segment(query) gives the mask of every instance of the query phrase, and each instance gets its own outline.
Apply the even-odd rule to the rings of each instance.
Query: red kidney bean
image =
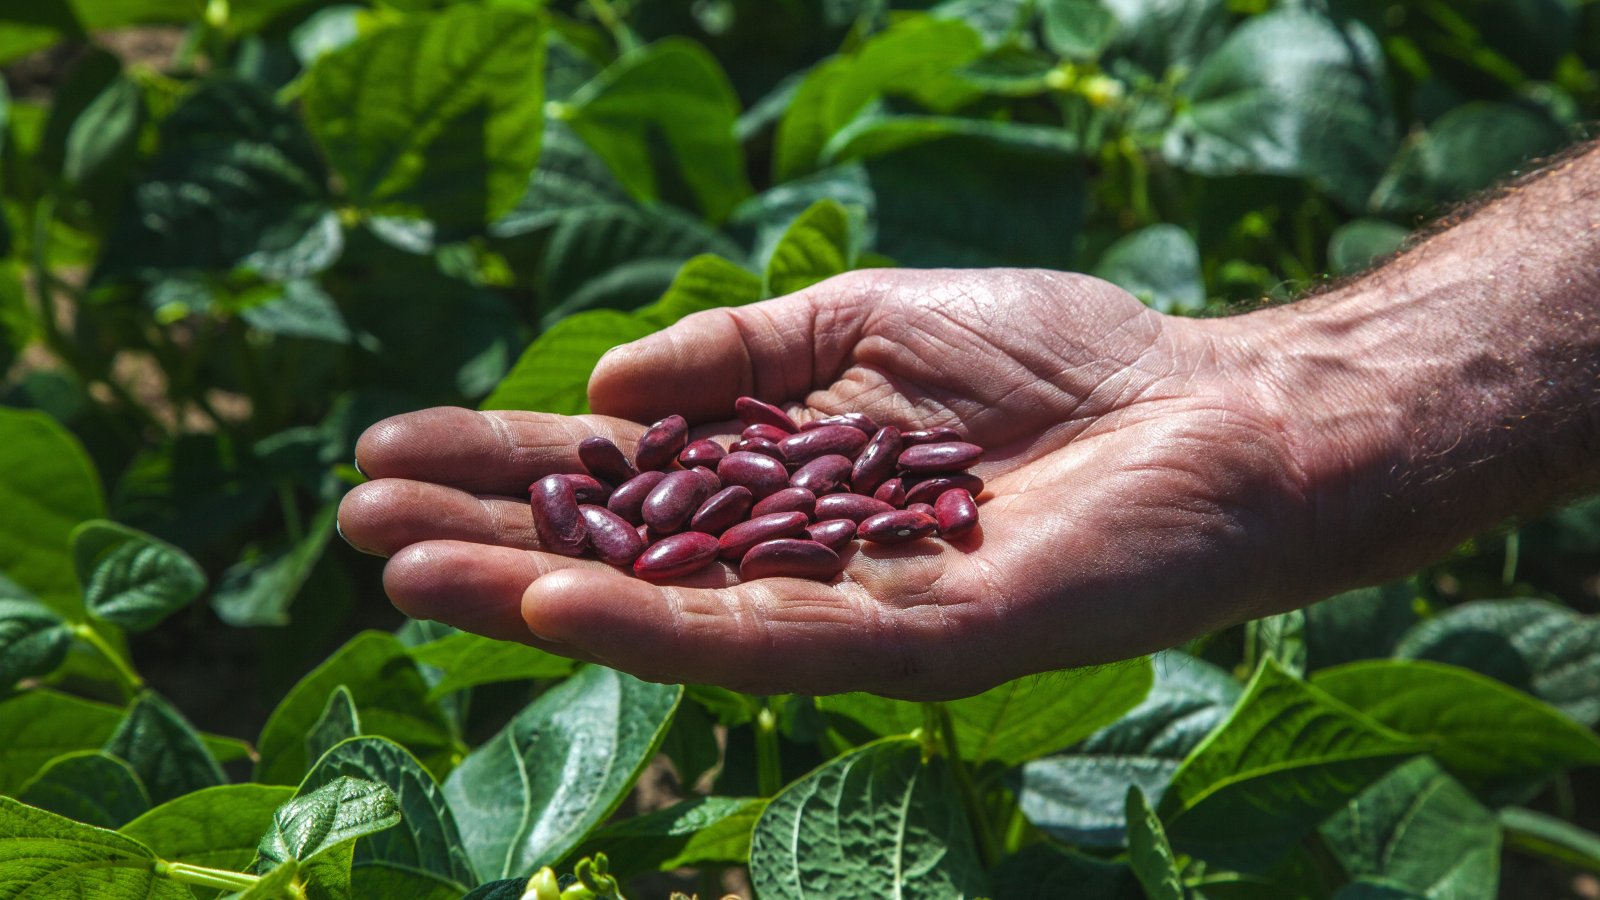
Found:
[[[787,434],[795,433],[800,429],[791,417],[780,408],[748,396],[741,396],[735,400],[735,412],[738,418],[747,425],[764,424],[771,425],[782,430]]]
[[[969,532],[978,524],[979,514],[975,500],[969,492],[963,489],[955,488],[941,493],[933,505],[935,515],[941,536],[952,537]]]
[[[643,524],[642,505],[651,492],[665,479],[667,473],[659,471],[647,471],[640,474],[617,487],[607,501],[607,508],[632,524],[639,525]]]
[[[839,425],[855,428],[870,436],[876,433],[879,429],[876,423],[869,417],[861,413],[846,413],[824,417],[801,424],[801,431],[806,431],[833,425]]]
[[[854,463],[850,477],[851,490],[857,493],[872,495],[893,473],[896,462],[901,452],[902,442],[900,430],[892,426],[886,426],[876,432]]]
[[[819,495],[832,491],[848,480],[853,464],[849,457],[835,454],[828,454],[814,459],[800,467],[790,478],[790,486],[808,489],[814,494]]]
[[[931,517],[935,516],[935,509],[933,505],[925,502],[907,504],[904,510],[918,512]]]
[[[556,477],[559,477],[567,481],[573,488],[576,501],[580,504],[604,504],[612,493],[612,487],[590,476],[579,474],[560,474]]]
[[[872,493],[874,498],[887,503],[896,508],[900,508],[904,506],[906,498],[906,494],[902,479],[895,477],[885,481]]]
[[[633,563],[633,571],[638,577],[653,581],[662,581],[689,575],[706,567],[716,559],[718,551],[718,543],[716,538],[700,532],[690,531],[666,537],[645,550]]]
[[[937,527],[937,522],[933,516],[909,510],[895,510],[875,515],[863,520],[858,527],[857,537],[882,544],[898,544],[912,541],[931,535]]]
[[[719,462],[716,472],[725,484],[738,484],[749,488],[758,501],[789,486],[789,474],[785,466],[776,459],[758,453],[741,451],[732,453]]]
[[[587,544],[587,532],[571,484],[559,475],[551,475],[541,479],[530,486],[530,504],[537,532],[545,549],[566,556],[579,556]]]
[[[968,469],[982,459],[984,450],[979,445],[963,442],[946,442],[912,446],[902,451],[897,462],[900,468],[912,473],[941,473]]]
[[[581,462],[590,473],[598,478],[615,485],[619,485],[636,476],[638,471],[617,446],[611,441],[603,437],[594,436],[582,440],[578,446],[578,455]]]
[[[855,536],[859,524],[853,520],[841,518],[818,522],[807,527],[805,532],[809,538],[838,552],[843,550]]]
[[[803,534],[808,520],[804,514],[797,512],[789,512],[766,515],[735,525],[722,534],[719,540],[719,553],[723,559],[740,559],[752,547],[759,543],[777,538],[794,537]]]
[[[651,491],[641,505],[641,514],[644,522],[657,532],[670,533],[678,531],[711,494],[707,481],[696,471],[679,470],[670,473]]]
[[[776,492],[756,503],[750,510],[751,518],[781,512],[799,511],[810,517],[814,510],[816,495],[810,490],[799,487],[790,487]]]
[[[741,579],[748,580],[770,577],[791,577],[829,581],[841,571],[843,563],[838,553],[817,541],[794,539],[775,539],[758,544],[750,549],[742,558],[739,569]]]
[[[696,466],[713,466],[728,453],[719,443],[710,439],[702,439],[688,443],[678,456],[679,463],[686,468],[692,468]]]
[[[894,510],[892,506],[885,502],[859,494],[842,493],[828,495],[817,499],[813,514],[818,521],[839,518],[846,518],[859,522],[870,516]]]
[[[769,441],[775,444],[788,437],[791,432],[787,432],[776,426],[763,423],[747,425],[740,434],[741,439],[747,439],[758,438]]]
[[[853,458],[860,452],[869,439],[868,435],[856,428],[842,425],[827,425],[787,437],[779,445],[788,464],[798,466],[824,455],[835,454]]]
[[[708,489],[708,496],[721,490],[724,486],[723,482],[713,469],[705,466],[696,466],[690,470],[701,477]]]
[[[602,561],[612,565],[629,566],[646,548],[646,538],[633,526],[619,516],[604,507],[588,504],[578,506],[585,523],[591,547]]]
[[[960,488],[966,490],[975,497],[982,493],[984,482],[978,477],[966,472],[955,472],[919,476],[903,480],[906,487],[906,502],[932,502],[946,490]]]
[[[652,425],[641,437],[637,447],[634,462],[640,472],[665,468],[687,445],[688,429],[686,421],[681,415],[671,415]]]
[[[949,427],[937,427],[933,428],[906,432],[902,436],[904,445],[908,447],[922,444],[960,441],[964,439],[956,429]]]
[[[719,535],[730,527],[744,520],[751,510],[753,496],[749,489],[740,485],[733,485],[719,491],[704,502],[691,518],[689,527],[693,530],[715,535]]]
[[[762,438],[746,438],[734,443],[730,448],[730,454],[734,452],[752,452],[767,456],[781,462],[786,462],[779,444]]]

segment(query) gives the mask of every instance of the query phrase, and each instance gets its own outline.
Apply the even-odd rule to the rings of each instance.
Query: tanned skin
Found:
[[[433,408],[380,421],[360,438],[357,463],[373,480],[349,492],[340,509],[340,530],[355,545],[390,557],[384,584],[402,611],[664,681],[712,683],[755,693],[866,691],[919,700],[969,695],[1023,674],[1124,659],[1410,571],[1501,521],[1600,486],[1600,153],[1588,147],[1509,187],[1367,276],[1302,302],[1218,320],[1161,316],[1115,286],[1085,276],[1038,270],[882,270],[851,273],[775,301],[701,313],[605,356],[590,383],[591,416]],[[701,437],[737,433],[728,415],[741,393],[787,405],[800,420],[853,410],[907,428],[953,425],[990,451],[976,471],[988,483],[979,530],[960,539],[857,549],[836,584],[772,578],[741,584],[722,563],[672,586],[655,586],[600,563],[541,553],[526,502],[526,485],[549,472],[578,471],[577,442],[599,433],[630,451],[646,424],[674,412],[687,416]]]

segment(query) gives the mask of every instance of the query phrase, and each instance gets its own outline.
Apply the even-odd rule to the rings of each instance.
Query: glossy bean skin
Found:
[[[752,519],[734,526],[724,532],[718,540],[720,556],[725,559],[738,560],[755,545],[772,539],[794,537],[804,534],[808,520],[804,514],[797,512],[773,514]]]
[[[746,426],[741,433],[740,438],[745,440],[756,438],[769,441],[775,444],[788,437],[791,432],[787,432],[776,426],[764,423],[759,423]]]
[[[691,518],[689,527],[693,530],[715,535],[719,535],[734,525],[744,520],[751,511],[753,496],[749,489],[740,485],[733,485],[719,491],[704,502]]]
[[[935,507],[931,504],[924,502],[907,504],[904,510],[916,512],[932,517],[935,515]]]
[[[968,469],[983,458],[983,448],[974,444],[963,442],[945,442],[912,446],[903,450],[898,459],[898,464],[901,469],[914,474],[958,471]]]
[[[884,502],[896,508],[904,507],[906,500],[906,491],[902,479],[896,477],[885,480],[872,494],[874,498]]]
[[[700,532],[690,531],[665,537],[645,550],[633,563],[633,572],[640,578],[651,581],[664,581],[692,574],[708,566],[717,558],[718,548],[717,538]]]
[[[576,501],[581,505],[586,504],[596,504],[603,505],[612,493],[612,488],[607,484],[591,476],[578,474],[561,474],[557,476],[567,481],[573,488]]]
[[[605,506],[631,524],[643,525],[642,506],[646,498],[665,478],[667,473],[658,471],[650,471],[641,473],[616,488],[608,500]]]
[[[877,431],[854,462],[850,477],[851,490],[857,493],[872,495],[892,475],[903,444],[900,430],[892,426],[886,426]]]
[[[641,472],[666,468],[687,445],[688,427],[685,419],[679,415],[671,415],[653,424],[641,437],[636,450],[634,463]]]
[[[863,448],[869,439],[867,434],[853,427],[842,425],[827,425],[789,436],[778,445],[782,451],[786,462],[792,466],[798,467],[818,457],[833,454],[854,458]]]
[[[966,490],[975,497],[982,493],[984,482],[978,477],[965,472],[941,473],[910,478],[905,480],[907,503],[922,502],[933,503],[942,492],[955,488],[960,488]]]
[[[692,468],[696,466],[713,466],[728,453],[719,443],[710,439],[703,439],[689,442],[678,456],[679,464],[686,468]]]
[[[638,471],[621,450],[611,440],[594,435],[581,441],[578,446],[578,454],[580,461],[592,476],[614,485],[619,485],[636,476]]]
[[[736,452],[752,452],[767,456],[783,463],[785,459],[779,444],[762,438],[746,438],[734,443],[730,448],[730,454]]]
[[[799,487],[789,487],[774,493],[756,503],[750,510],[750,516],[753,518],[774,513],[798,511],[804,513],[808,518],[813,514],[817,496],[810,490]]]
[[[545,549],[566,556],[579,556],[587,545],[587,532],[571,484],[559,475],[551,475],[541,479],[530,486],[530,504],[537,532]]]
[[[679,470],[667,474],[649,494],[641,505],[641,515],[645,524],[657,532],[667,534],[678,531],[712,493],[706,480],[696,471]]]
[[[740,451],[731,453],[718,464],[717,474],[725,484],[738,484],[749,488],[757,501],[789,486],[789,474],[784,464],[771,457],[757,453]]]
[[[840,518],[845,518],[860,522],[870,516],[885,512],[893,511],[894,507],[882,501],[859,494],[841,493],[820,497],[816,502],[813,515],[819,521]]]
[[[780,408],[748,396],[741,396],[735,400],[735,415],[747,425],[766,424],[780,429],[786,434],[796,433],[800,429],[792,418]]]
[[[706,484],[708,491],[708,496],[722,490],[725,485],[713,469],[706,466],[697,466],[689,470],[700,476]]]
[[[938,527],[934,517],[920,512],[909,510],[894,510],[869,517],[861,522],[856,534],[860,539],[882,544],[898,544],[911,542],[932,534]]]
[[[835,454],[829,454],[816,458],[805,464],[793,473],[789,482],[792,487],[806,488],[816,495],[823,495],[848,482],[854,462],[848,457]]]
[[[906,447],[924,444],[962,441],[963,437],[955,428],[941,427],[905,432],[902,436],[903,442]]]
[[[933,505],[934,513],[941,536],[954,537],[970,532],[978,523],[979,513],[975,500],[969,492],[963,489],[955,488],[941,493]]]
[[[771,577],[792,577],[823,581],[832,580],[842,569],[843,563],[838,553],[817,541],[788,538],[766,541],[751,548],[741,560],[739,569],[741,580],[749,580]]]
[[[854,520],[841,518],[817,522],[807,527],[806,534],[812,540],[830,548],[836,552],[841,552],[855,537],[858,525]]]
[[[877,424],[869,417],[864,414],[852,412],[848,413],[833,415],[810,421],[801,425],[801,431],[813,430],[817,428],[835,425],[840,425],[855,428],[870,436],[880,430]]]
[[[585,504],[578,507],[587,528],[589,544],[602,561],[615,566],[630,566],[646,548],[646,538],[633,526],[616,514],[601,506]]]

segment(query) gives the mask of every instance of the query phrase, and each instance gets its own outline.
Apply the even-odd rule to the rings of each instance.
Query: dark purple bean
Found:
[[[904,445],[908,447],[923,444],[959,441],[963,440],[962,436],[956,429],[948,427],[936,427],[934,428],[905,432],[902,436]]]
[[[816,541],[793,539],[776,539],[757,544],[741,560],[739,569],[741,579],[748,580],[771,577],[793,577],[824,581],[832,580],[843,568],[843,561],[834,550]]]
[[[686,468],[692,468],[696,466],[713,466],[728,453],[719,443],[710,439],[702,439],[688,443],[678,457],[679,463]]]
[[[764,424],[771,425],[783,430],[787,434],[795,433],[800,429],[791,417],[781,409],[752,397],[742,396],[735,400],[735,412],[739,419],[747,425]]]
[[[946,491],[939,495],[933,506],[941,536],[949,537],[958,536],[970,531],[978,524],[979,514],[976,503],[972,495],[964,489],[957,488]]]
[[[594,504],[603,505],[612,493],[612,488],[608,485],[591,476],[579,474],[560,474],[559,477],[567,481],[573,488],[576,501],[580,504]]]
[[[641,578],[653,581],[663,581],[688,575],[703,569],[715,560],[718,552],[718,543],[716,538],[700,532],[691,531],[669,536],[649,547],[633,563],[634,573]]]
[[[641,437],[636,450],[634,463],[640,471],[663,469],[668,466],[687,444],[688,427],[685,419],[679,415],[671,415],[653,424]]]
[[[789,486],[789,473],[783,464],[774,458],[757,453],[740,451],[732,453],[719,462],[716,472],[725,484],[738,484],[749,488],[758,501],[784,488]]]
[[[903,507],[906,501],[906,492],[901,478],[896,477],[888,479],[877,487],[872,496],[876,499],[887,503],[896,508]]]
[[[721,490],[724,486],[723,482],[713,469],[703,465],[694,467],[690,470],[699,475],[706,484],[708,491],[708,496]]]
[[[908,503],[904,510],[918,512],[931,517],[935,517],[935,509],[933,505],[925,502],[920,502],[916,503]]]
[[[679,470],[669,473],[644,500],[641,509],[643,521],[658,533],[672,533],[680,530],[693,514],[712,493],[706,480],[696,471]]]
[[[869,517],[861,522],[856,534],[859,538],[883,544],[898,544],[912,541],[931,535],[937,529],[937,522],[933,516],[910,510],[894,510]]]
[[[762,438],[747,438],[734,443],[730,448],[730,454],[736,452],[752,452],[767,456],[781,462],[786,462],[779,444]]]
[[[900,469],[917,474],[966,470],[981,460],[984,452],[981,446],[965,442],[947,442],[912,446],[902,451],[898,459]]]
[[[640,531],[616,514],[601,506],[586,504],[578,507],[586,525],[590,545],[601,560],[611,565],[630,566],[646,547],[646,540]]]
[[[885,502],[859,494],[844,493],[828,495],[817,499],[813,515],[819,521],[838,518],[846,518],[859,522],[872,515],[895,510],[892,506]]]
[[[578,455],[581,462],[592,475],[611,484],[619,485],[636,476],[639,472],[619,448],[611,441],[603,437],[595,436],[582,440],[578,446]]]
[[[953,472],[909,477],[902,480],[905,486],[907,503],[923,502],[931,503],[946,490],[957,488],[966,490],[975,497],[981,494],[984,486],[982,479],[967,472]]]
[[[571,484],[559,475],[552,475],[541,479],[530,486],[530,504],[537,532],[545,549],[566,556],[578,556],[583,552],[587,539],[585,527]]]
[[[876,432],[854,463],[851,474],[851,490],[857,493],[872,495],[881,484],[892,475],[902,448],[901,432],[893,426],[886,426]]]
[[[647,471],[639,474],[616,488],[607,502],[607,508],[632,524],[638,525],[643,524],[642,505],[651,492],[665,479],[667,473],[659,471]]]
[[[776,426],[763,423],[757,423],[745,427],[741,433],[740,438],[746,440],[754,438],[758,438],[769,441],[775,444],[788,437],[791,432],[787,432]]]
[[[859,524],[853,520],[840,518],[818,522],[807,527],[806,534],[810,539],[839,552],[843,550],[855,536]]]
[[[723,489],[707,499],[693,515],[689,526],[692,530],[717,535],[745,519],[753,504],[753,496],[747,487],[734,485]]]
[[[722,534],[719,541],[719,552],[723,559],[740,559],[752,547],[759,543],[777,538],[796,537],[803,534],[808,520],[804,514],[797,512],[772,514],[752,519],[734,526]]]
[[[806,514],[808,518],[812,515],[817,497],[812,491],[799,487],[790,487],[776,492],[756,503],[750,510],[750,516],[753,518],[774,513],[798,511]]]
[[[855,428],[863,432],[870,437],[880,430],[876,423],[869,417],[861,413],[845,413],[825,417],[807,422],[801,425],[801,431],[813,430],[817,428],[833,425],[839,425]]]
[[[849,457],[833,454],[828,454],[814,459],[800,467],[790,478],[790,484],[794,487],[806,488],[818,496],[833,490],[848,480],[853,464]]]
[[[869,439],[868,435],[856,428],[842,425],[828,425],[790,436],[779,444],[786,462],[796,467],[824,455],[835,454],[853,458],[860,452]]]

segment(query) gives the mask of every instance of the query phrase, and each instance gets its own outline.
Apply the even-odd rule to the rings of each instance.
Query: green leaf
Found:
[[[392,828],[402,820],[400,803],[393,791],[385,785],[351,777],[339,777],[310,792],[287,801],[274,812],[271,824],[256,849],[263,863],[258,870],[264,873],[289,860],[306,862],[342,844]]]
[[[854,263],[859,243],[849,215],[842,205],[830,198],[818,201],[796,218],[775,246],[767,264],[764,278],[766,295],[771,296],[787,295],[850,269]]]
[[[1159,224],[1140,229],[1119,239],[1104,252],[1091,273],[1125,289],[1153,308],[1166,313],[1184,313],[1196,311],[1204,306],[1206,298],[1199,249],[1187,231],[1177,225]]]
[[[464,895],[465,889],[453,882],[428,873],[382,863],[363,864],[356,862],[350,872],[350,893],[353,898],[405,898],[409,900],[460,900]],[[357,843],[357,850],[367,842]]]
[[[1145,894],[1126,863],[1108,861],[1060,848],[1047,842],[1036,842],[1007,857],[991,872],[992,896],[1009,900],[1060,900],[1063,886],[1071,885],[1073,900],[1140,900]]]
[[[310,70],[304,101],[307,121],[354,201],[384,214],[421,214],[442,226],[475,229],[503,215],[516,204],[538,159],[543,115],[543,20],[511,9],[468,5],[403,21],[320,57]]]
[[[8,688],[20,679],[49,673],[58,667],[64,659],[72,638],[71,628],[54,612],[35,600],[0,598],[0,691]]]
[[[1507,846],[1526,853],[1593,872],[1600,872],[1600,836],[1556,817],[1520,807],[1506,807],[1498,811],[1498,818]]]
[[[772,797],[756,824],[751,844],[750,871],[757,894],[766,900],[814,897],[970,897],[985,894],[985,878],[972,842],[972,834],[946,762],[938,757],[923,764],[919,741],[888,739],[859,747],[824,764]]]
[[[1455,107],[1430,124],[1427,130],[1408,139],[1371,195],[1371,208],[1386,212],[1422,212],[1468,196],[1540,157],[1557,150],[1570,140],[1567,132],[1546,114],[1536,108],[1502,103],[1472,102]]]
[[[570,860],[602,853],[612,860],[610,873],[621,879],[643,871],[655,870],[666,871],[689,866],[738,866],[748,863],[752,830],[767,802],[764,798],[710,796],[687,799],[651,813],[622,820],[599,829],[567,856]]]
[[[347,687],[340,685],[329,695],[323,711],[306,735],[306,759],[318,760],[330,749],[341,742],[361,735],[361,725],[354,698]]]
[[[1160,0],[1120,0],[1109,2],[1101,1],[1115,19],[1108,54],[1129,60],[1151,75],[1171,77],[1170,68],[1182,73],[1195,68],[1223,41],[1233,23],[1227,0],[1186,0],[1177,4]]]
[[[144,813],[120,828],[121,833],[142,843],[165,860],[227,870],[243,871],[251,864],[261,837],[272,823],[275,810],[294,795],[293,787],[254,784],[230,784],[206,788],[175,798]]]
[[[122,709],[36,688],[0,701],[0,734],[7,736],[0,743],[0,794],[14,795],[21,786],[53,758],[74,751],[93,751],[101,748],[123,720]]]
[[[1126,819],[1130,866],[1149,900],[1183,900],[1185,895],[1178,866],[1161,822],[1147,802],[1143,793],[1137,785],[1128,787],[1126,799]]]
[[[7,436],[0,443],[0,507],[7,511],[0,519],[0,573],[70,620],[81,616],[83,610],[69,547],[71,531],[80,522],[105,515],[105,507],[96,471],[79,441],[47,414],[0,407],[0,434]]]
[[[738,98],[717,60],[702,47],[685,39],[667,39],[625,54],[573,95],[564,109],[569,125],[608,165],[621,183],[636,197],[648,200],[661,196],[651,151],[653,138],[663,141],[674,157],[681,174],[709,221],[720,222],[751,190],[744,173],[744,155],[734,132],[740,110]]]
[[[470,633],[462,632],[412,648],[409,655],[419,663],[443,669],[443,677],[429,690],[429,696],[435,698],[478,685],[515,680],[559,677],[572,673],[577,662],[524,644],[497,640]]]
[[[402,644],[390,634],[369,631],[357,635],[293,687],[270,716],[257,742],[260,758],[256,772],[257,781],[276,784],[297,784],[313,760],[307,760],[305,736],[319,719],[331,692],[343,685],[355,700],[365,734],[387,737],[415,752],[433,772],[447,771],[457,745],[448,721],[435,703],[427,699],[427,686]]]
[[[1046,45],[1054,52],[1069,59],[1084,60],[1096,59],[1110,44],[1121,27],[1117,17],[1101,0],[1045,0],[1040,5],[1042,32]]]
[[[501,732],[467,756],[445,782],[444,792],[461,825],[463,841],[477,871],[484,879],[523,875],[562,858],[617,807],[658,748],[682,694],[682,686],[649,684],[603,667],[590,666],[545,693],[519,713]]]
[[[832,199],[843,205],[860,231],[864,245],[872,240],[875,198],[864,167],[858,164],[846,164],[828,168],[792,181],[774,186],[741,204],[728,221],[729,226],[752,229],[755,233],[751,258],[755,260],[769,260],[773,249],[798,216],[822,199]]]
[[[1418,620],[1416,601],[1418,594],[1416,584],[1409,579],[1385,585],[1346,592],[1306,608],[1307,669],[1314,670],[1366,658],[1379,658],[1389,656],[1405,631]]]
[[[298,900],[299,895],[305,893],[301,880],[299,863],[291,860],[280,865],[262,877],[246,891],[228,895],[228,900]]]
[[[1341,276],[1357,274],[1399,249],[1410,232],[1406,228],[1383,220],[1364,218],[1345,223],[1335,230],[1329,241],[1328,256],[1330,273]]]
[[[338,504],[334,502],[324,506],[310,524],[301,540],[285,548],[272,550],[258,557],[239,561],[224,572],[211,598],[211,607],[223,621],[235,627],[282,626],[290,624],[289,609],[321,558],[335,530]]]
[[[254,329],[271,334],[320,340],[340,344],[351,343],[353,336],[334,300],[314,280],[296,279],[277,286],[271,295],[241,311],[241,318]]]
[[[157,874],[151,851],[130,838],[31,807],[9,797],[0,796],[0,861],[0,897],[101,897],[119,900],[193,900],[188,888]]]
[[[125,78],[118,78],[112,82],[89,103],[75,119],[67,136],[62,163],[62,175],[69,183],[80,184],[87,181],[120,159],[124,159],[134,151],[144,116],[143,96],[137,84]]]
[[[106,742],[105,750],[127,762],[138,775],[155,803],[162,803],[192,791],[226,782],[226,776],[197,733],[184,717],[157,693],[146,692],[138,698],[117,730]]]
[[[125,762],[102,751],[75,751],[53,759],[18,791],[17,799],[32,806],[95,826],[115,829],[150,809],[150,799],[134,770]]]
[[[84,587],[84,603],[91,616],[131,631],[145,631],[193,601],[206,589],[205,574],[194,560],[178,548],[135,529],[104,520],[91,520],[76,527],[70,537],[77,574]]]
[[[1262,872],[1335,809],[1405,759],[1427,749],[1428,745],[1391,731],[1283,671],[1270,658],[1261,666],[1229,720],[1192,752],[1172,780],[1159,808],[1175,848],[1224,867],[1250,872]]]
[[[863,115],[842,128],[830,139],[822,154],[824,162],[835,163],[881,156],[899,150],[947,137],[967,137],[1020,148],[1077,155],[1083,152],[1082,141],[1074,134],[1058,127],[942,116],[886,115]]]
[[[302,796],[346,776],[386,785],[399,801],[400,826],[367,837],[357,845],[353,862],[357,869],[370,865],[384,865],[431,874],[455,887],[456,897],[478,882],[463,845],[454,819],[440,788],[431,776],[406,749],[383,738],[357,737],[338,744],[319,759],[298,790]]]

